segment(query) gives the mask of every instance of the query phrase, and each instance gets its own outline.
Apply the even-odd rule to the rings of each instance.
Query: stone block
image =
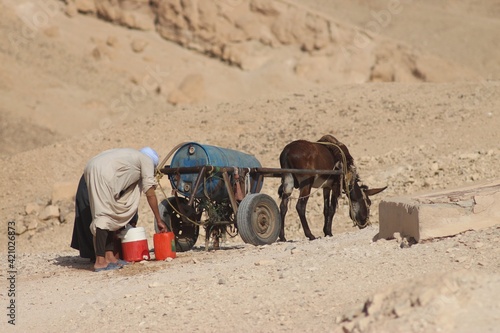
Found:
[[[395,233],[400,233],[401,237],[412,238],[417,241],[441,237],[452,236],[468,230],[476,230],[500,224],[500,179],[489,182],[448,190],[410,196],[389,198],[381,201],[379,205],[379,230],[378,239],[391,239]]]

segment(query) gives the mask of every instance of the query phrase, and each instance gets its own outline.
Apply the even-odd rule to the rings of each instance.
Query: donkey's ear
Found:
[[[388,187],[386,186],[387,187],[372,189],[368,189],[364,191],[367,196],[371,196],[379,193],[383,191]]]

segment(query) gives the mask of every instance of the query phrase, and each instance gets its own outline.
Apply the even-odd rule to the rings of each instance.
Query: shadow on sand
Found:
[[[86,258],[82,258],[78,256],[59,256],[55,258],[54,259],[54,263],[59,266],[64,267],[82,270],[93,270],[93,263],[90,259]]]

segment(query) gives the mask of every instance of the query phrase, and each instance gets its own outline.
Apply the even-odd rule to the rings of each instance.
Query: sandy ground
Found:
[[[497,332],[500,324],[500,226],[410,245],[403,239],[373,241],[378,232],[378,204],[382,198],[469,185],[498,178],[500,155],[498,128],[500,124],[499,1],[403,2],[397,13],[384,1],[295,1],[339,25],[343,31],[364,29],[378,51],[376,56],[358,57],[360,63],[339,63],[352,67],[337,73],[335,65],[321,71],[332,55],[304,54],[295,46],[273,47],[264,58],[257,57],[258,68],[244,69],[164,39],[154,31],[133,30],[69,10],[65,2],[53,1],[36,2],[3,0],[0,5],[0,165],[0,213],[3,263],[1,272],[2,332],[154,331],[180,330],[197,332]],[[141,147],[149,144],[165,156],[176,144],[190,140],[253,153],[265,167],[278,167],[281,148],[294,139],[318,140],[324,134],[333,134],[349,147],[364,183],[372,187],[388,186],[387,190],[373,197],[371,226],[363,230],[354,229],[348,215],[346,199],[342,199],[334,221],[334,237],[322,237],[322,200],[318,192],[309,200],[308,216],[313,233],[320,238],[311,242],[305,239],[293,207],[288,211],[286,231],[289,242],[257,247],[246,244],[238,237],[228,239],[219,251],[206,251],[201,237],[192,251],[177,253],[176,260],[140,262],[110,273],[93,273],[90,263],[69,247],[75,214],[71,196],[52,202],[53,189],[64,182],[76,185],[87,159],[110,147]],[[14,268],[8,268],[8,222],[25,231],[16,237]],[[144,199],[141,203],[139,225],[145,227],[152,248],[153,218]],[[39,220],[41,210],[51,203],[60,210],[60,218]],[[277,199],[278,179],[267,179],[262,191]],[[15,325],[9,324],[9,312],[10,301],[15,300]],[[396,65],[390,73],[380,61],[386,57]],[[406,76],[414,65],[427,76]],[[396,49],[411,53],[407,58],[393,55]],[[161,183],[168,195],[171,188],[165,176]],[[244,0],[223,2],[235,7],[244,4]],[[372,59],[376,59],[370,74],[365,73]],[[10,294],[12,276],[15,281],[15,295]],[[373,82],[391,76],[394,82]],[[32,213],[25,208],[38,206]],[[75,1],[88,5],[92,1]]]

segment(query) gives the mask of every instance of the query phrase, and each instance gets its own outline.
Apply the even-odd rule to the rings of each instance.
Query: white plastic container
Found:
[[[123,259],[127,261],[136,261],[149,260],[150,258],[148,244],[144,227],[136,227],[127,229],[121,232],[119,236],[121,239],[123,255]]]

